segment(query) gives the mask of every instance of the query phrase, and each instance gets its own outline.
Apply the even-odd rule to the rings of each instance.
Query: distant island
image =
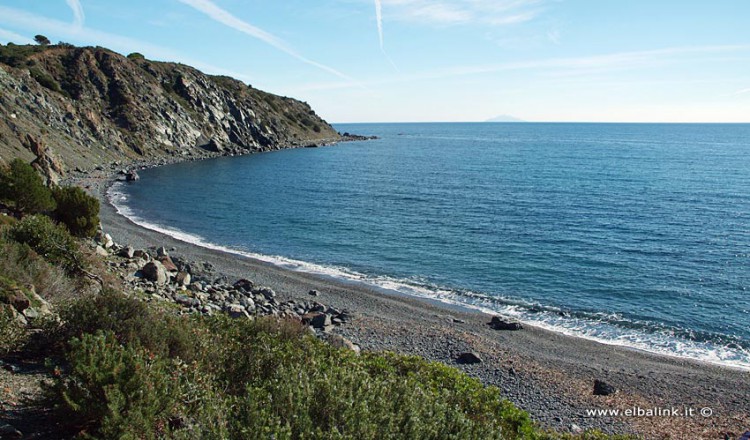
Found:
[[[523,120],[509,115],[500,115],[493,118],[491,118],[483,122],[490,122],[488,123],[497,122],[527,122]]]

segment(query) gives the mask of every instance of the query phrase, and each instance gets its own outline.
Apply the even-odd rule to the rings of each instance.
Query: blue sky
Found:
[[[152,59],[185,62],[209,73],[230,75],[264,90],[305,100],[330,122],[479,121],[506,113],[529,121],[701,122],[750,122],[750,0],[617,1],[589,0],[131,0],[124,2],[97,0],[1,0],[0,5],[0,42],[25,43],[37,33],[78,45],[101,45],[125,54],[137,51]]]

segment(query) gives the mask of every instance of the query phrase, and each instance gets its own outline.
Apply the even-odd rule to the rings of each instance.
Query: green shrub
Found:
[[[26,217],[8,228],[6,232],[7,238],[21,244],[27,245],[48,262],[61,268],[71,275],[86,269],[83,256],[77,243],[65,227],[56,224],[47,217],[39,215]]]
[[[64,187],[53,190],[53,194],[56,204],[54,215],[57,220],[65,225],[74,236],[81,237],[93,237],[96,233],[99,223],[99,202],[96,198],[89,195],[82,189],[77,187]]]
[[[145,58],[146,57],[142,54],[138,52],[134,52],[127,55],[128,60],[129,59],[134,60],[144,60]]]
[[[41,85],[46,88],[52,91],[59,93],[64,93],[64,92],[59,83],[50,75],[44,71],[36,67],[29,68],[29,72],[34,79]]]
[[[418,358],[387,353],[357,353],[337,349],[312,337],[298,322],[267,318],[256,320],[233,320],[223,316],[196,318],[168,315],[160,309],[108,290],[100,296],[83,298],[62,313],[65,330],[58,335],[61,339],[73,337],[67,347],[68,372],[57,379],[51,395],[57,403],[61,423],[98,438],[170,438],[383,439],[524,439],[537,440],[570,439],[587,440],[612,438],[600,434],[564,435],[539,430],[525,413],[503,398],[498,388],[485,386],[452,367]]]
[[[40,175],[36,172],[32,166],[20,159],[14,159],[9,165],[7,169],[0,171],[0,199],[21,215],[39,213],[53,210],[55,207],[55,202],[50,189],[45,186]]]
[[[66,357],[71,372],[63,378],[59,377],[51,391],[52,397],[58,402],[57,409],[67,422],[69,427],[101,438],[158,439],[166,429],[179,395],[179,384],[172,375],[168,363],[139,347],[130,345],[122,346],[111,332],[100,332],[95,335],[87,334],[71,341],[71,348]]]
[[[172,358],[179,358],[186,362],[192,362],[196,357],[199,350],[196,335],[201,329],[200,325],[149,306],[136,298],[128,297],[112,288],[105,288],[100,294],[83,296],[60,311],[61,318],[65,322],[60,339],[66,341],[72,338],[80,338],[86,334],[93,334],[100,331],[111,332],[120,343],[140,346],[157,355]]]

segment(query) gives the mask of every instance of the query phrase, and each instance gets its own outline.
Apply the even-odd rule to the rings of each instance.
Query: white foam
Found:
[[[282,257],[254,253],[215,244],[198,235],[185,232],[178,229],[150,223],[139,217],[127,206],[128,197],[121,189],[123,183],[115,183],[109,190],[107,196],[117,212],[141,227],[167,235],[184,242],[210,249],[242,256],[269,263],[285,269],[359,283],[400,294],[432,300],[489,314],[500,314],[515,318],[527,324],[565,335],[587,339],[608,345],[620,346],[652,353],[701,361],[750,371],[750,350],[721,346],[707,342],[698,342],[677,337],[666,331],[649,332],[633,330],[608,323],[605,319],[622,320],[622,315],[600,313],[602,319],[581,318],[568,316],[561,316],[550,307],[544,312],[531,313],[523,304],[514,304],[511,298],[495,298],[475,292],[457,292],[444,288],[421,285],[412,281],[384,276],[370,276],[341,267],[323,265]]]

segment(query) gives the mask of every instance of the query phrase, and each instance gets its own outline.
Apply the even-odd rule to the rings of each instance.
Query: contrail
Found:
[[[379,41],[381,50],[384,50],[383,24],[382,15],[382,5],[381,0],[375,0],[375,6],[377,25],[378,29]]]
[[[74,21],[73,25],[75,29],[79,30],[83,27],[85,20],[85,15],[81,4],[79,0],[66,0],[66,2],[71,9],[74,15]]]
[[[394,62],[385,50],[384,45],[383,17],[382,16],[382,4],[381,0],[375,0],[375,9],[379,40],[381,52],[382,52],[386,59],[397,72],[401,72],[400,71]]]
[[[355,80],[333,68],[317,62],[303,56],[287,45],[284,41],[273,35],[263,30],[240,19],[208,0],[179,0],[180,2],[189,6],[203,13],[212,19],[224,25],[246,34],[254,38],[258,39],[295,58],[302,62],[315,67],[351,82],[357,83]]]

